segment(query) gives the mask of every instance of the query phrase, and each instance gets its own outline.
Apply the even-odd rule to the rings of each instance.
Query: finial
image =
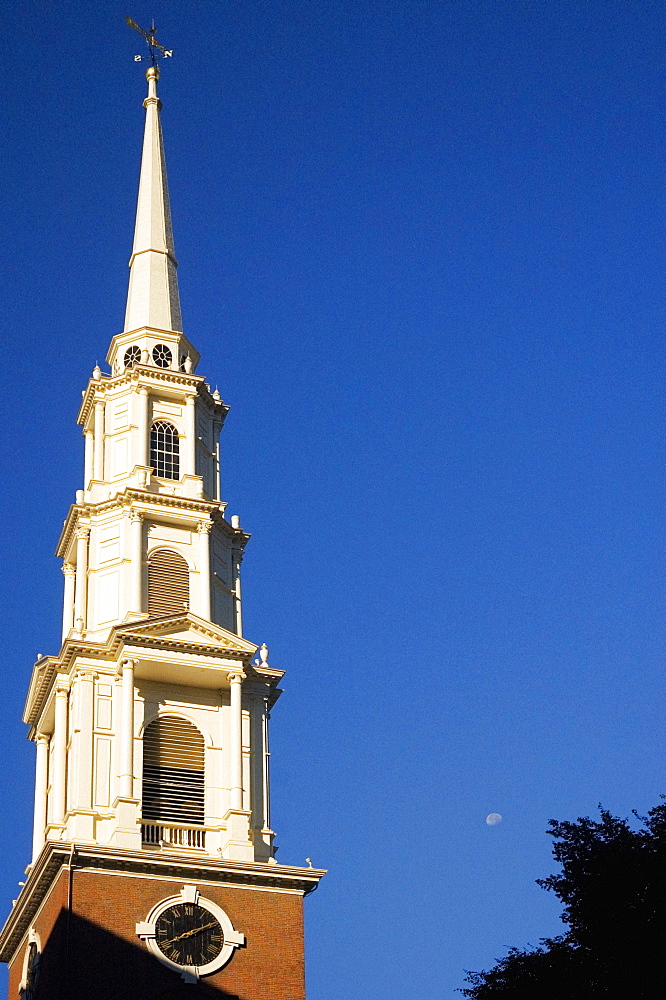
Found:
[[[216,388],[212,395],[213,399],[217,402],[221,402],[221,397],[217,388]]]
[[[263,643],[259,650],[260,664],[262,666],[269,667],[268,660],[269,650],[267,644]]]
[[[98,364],[96,364],[93,370],[92,377],[97,380],[101,378],[101,370]]]

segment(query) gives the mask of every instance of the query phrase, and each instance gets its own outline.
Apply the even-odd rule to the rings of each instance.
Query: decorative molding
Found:
[[[76,844],[76,857],[77,868],[91,868],[115,874],[124,873],[143,877],[193,883],[228,884],[294,893],[304,896],[315,890],[321,878],[326,874],[325,870],[303,867],[281,865],[275,862],[247,862],[209,858],[205,859],[180,856],[161,857],[156,854]],[[33,864],[25,884],[0,934],[0,962],[11,961],[44,898],[61,871],[69,866],[72,844],[48,841]]]

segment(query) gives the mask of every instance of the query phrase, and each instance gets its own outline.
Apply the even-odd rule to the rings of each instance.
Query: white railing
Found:
[[[142,822],[142,844],[157,846],[169,846],[205,849],[205,829],[167,824],[158,824],[147,822]]]

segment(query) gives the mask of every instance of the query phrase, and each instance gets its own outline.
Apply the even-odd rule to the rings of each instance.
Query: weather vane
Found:
[[[173,50],[164,48],[157,40],[155,36],[156,30],[154,20],[149,31],[145,30],[132,19],[128,16],[126,20],[127,25],[141,35],[145,40],[147,44],[152,65],[156,65],[158,58],[168,58],[173,56]],[[141,55],[134,55],[134,62],[142,62],[145,57]]]

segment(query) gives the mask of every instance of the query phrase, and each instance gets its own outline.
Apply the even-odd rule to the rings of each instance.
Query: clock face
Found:
[[[157,919],[155,925],[155,938],[157,946],[167,959],[180,966],[198,967],[205,966],[214,961],[222,950],[224,943],[224,935],[219,921],[210,911],[197,903],[180,902],[166,908]]]

